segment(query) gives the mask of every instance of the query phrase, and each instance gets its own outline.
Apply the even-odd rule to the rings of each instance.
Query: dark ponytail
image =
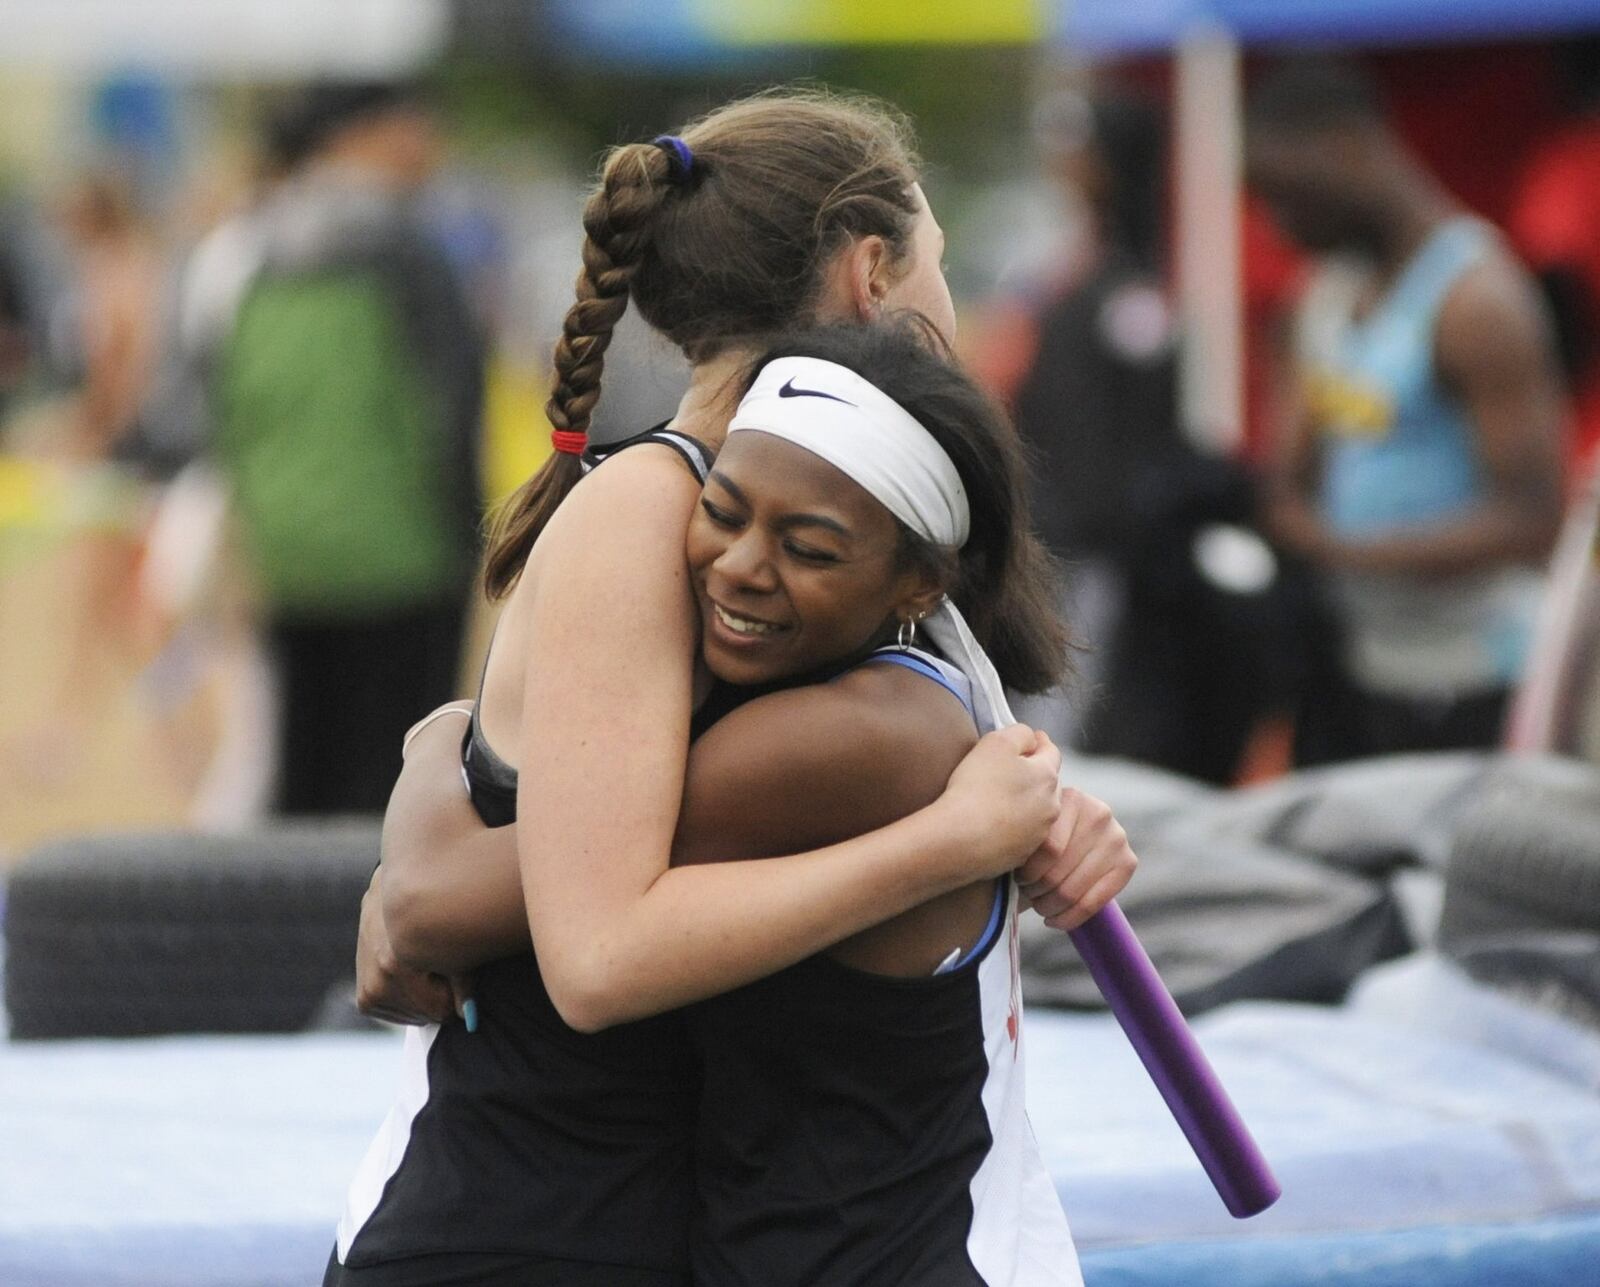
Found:
[[[1061,599],[1059,568],[1031,527],[1024,448],[1005,413],[954,362],[936,330],[918,315],[907,315],[874,325],[831,325],[791,333],[765,353],[756,367],[778,357],[803,355],[831,361],[857,372],[894,400],[927,429],[952,460],[967,491],[971,514],[970,538],[958,553],[936,547],[901,526],[903,558],[928,568],[959,608],[1007,686],[1022,692],[1043,692],[1059,684],[1068,671],[1069,636],[1059,610]]]
[[[761,94],[718,109],[681,131],[684,154],[652,144],[627,144],[608,153],[597,190],[585,206],[583,266],[555,355],[555,381],[546,414],[557,432],[586,432],[599,397],[604,355],[630,297],[644,320],[698,363],[731,346],[759,344],[811,317],[828,261],[853,238],[879,235],[897,261],[903,257],[919,207],[913,190],[918,167],[905,119],[871,100],[800,90]],[[501,597],[513,586],[538,535],[582,473],[578,457],[560,450],[505,505],[492,533],[485,580],[490,597]]]

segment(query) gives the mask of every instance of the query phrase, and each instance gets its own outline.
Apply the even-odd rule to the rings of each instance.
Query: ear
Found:
[[[896,596],[893,609],[895,621],[919,621],[932,613],[937,607],[946,593],[945,587],[935,579],[931,573],[923,568],[906,572],[902,584],[901,593]]]
[[[828,271],[823,307],[835,320],[874,321],[882,315],[885,297],[892,283],[890,271],[891,259],[887,243],[881,236],[869,235],[850,242],[837,253]]]

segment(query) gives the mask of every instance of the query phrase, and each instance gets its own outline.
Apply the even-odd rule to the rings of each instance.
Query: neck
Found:
[[[1457,213],[1460,208],[1438,185],[1423,175],[1406,175],[1397,180],[1389,200],[1378,252],[1381,270],[1386,278],[1398,274],[1439,225]]]
[[[689,387],[682,398],[672,422],[674,428],[703,442],[719,450],[726,436],[727,427],[738,405],[742,382],[739,378],[757,356],[753,348],[738,347],[728,349],[694,366]]]

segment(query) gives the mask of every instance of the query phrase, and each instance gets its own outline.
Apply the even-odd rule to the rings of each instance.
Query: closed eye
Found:
[[[716,526],[726,528],[737,528],[740,524],[739,518],[715,505],[703,496],[701,502],[701,508],[706,515]]]
[[[797,558],[816,564],[829,564],[841,562],[839,557],[831,553],[796,543],[792,541],[785,542],[785,549]]]

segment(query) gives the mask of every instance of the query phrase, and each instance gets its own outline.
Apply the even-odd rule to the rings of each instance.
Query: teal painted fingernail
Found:
[[[475,1033],[478,1026],[478,1007],[475,999],[468,999],[463,1003],[462,1014],[468,1033]]]

